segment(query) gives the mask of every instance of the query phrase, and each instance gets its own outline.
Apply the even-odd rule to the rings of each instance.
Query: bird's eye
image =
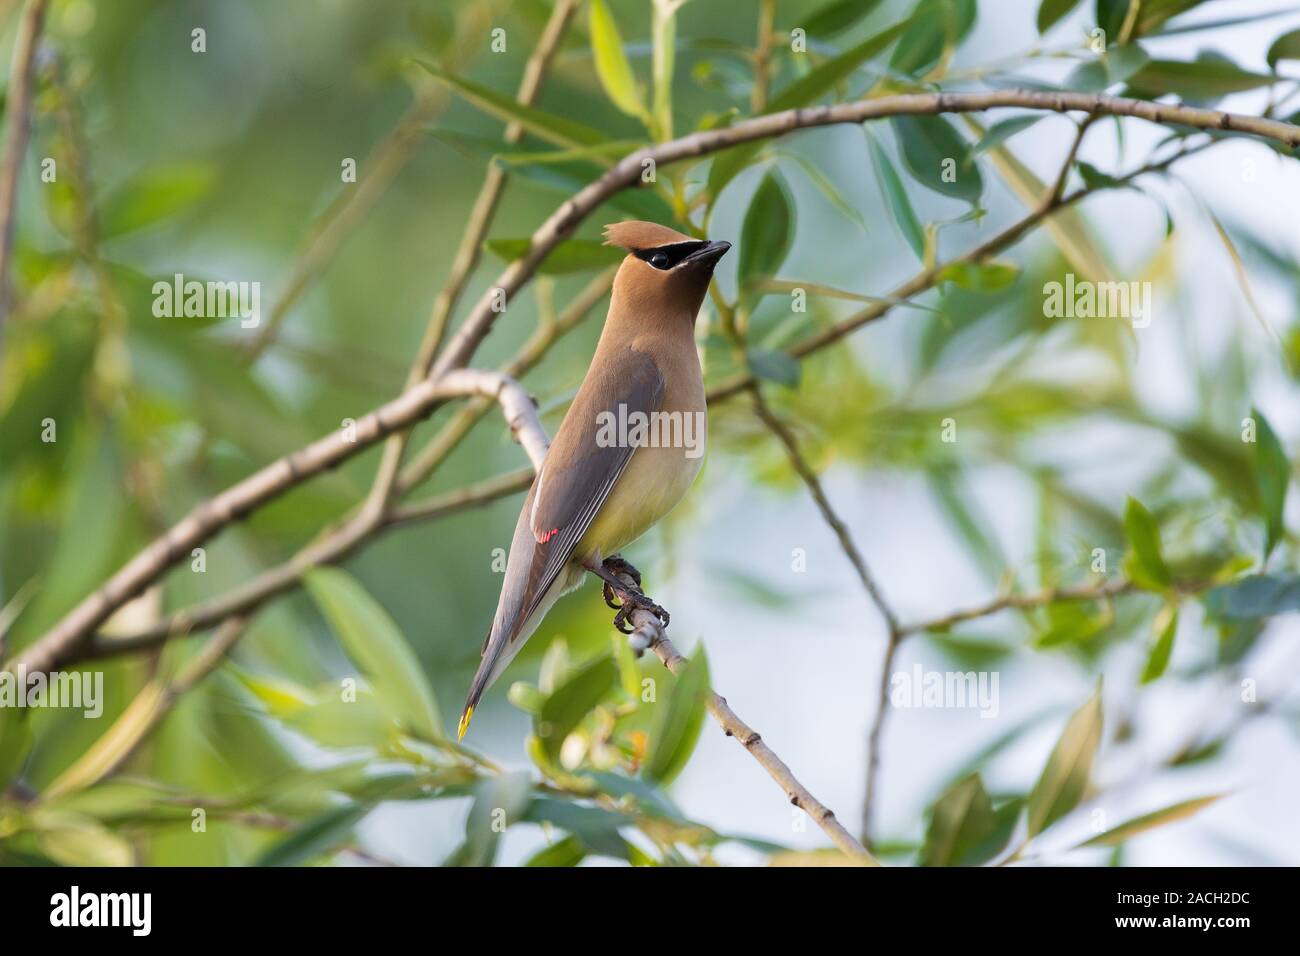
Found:
[[[649,261],[651,265],[658,269],[663,270],[667,269],[669,264],[669,257],[664,253],[660,252],[653,255]]]

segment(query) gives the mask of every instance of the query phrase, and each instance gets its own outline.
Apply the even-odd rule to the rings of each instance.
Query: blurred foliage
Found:
[[[553,207],[640,144],[727,125],[747,115],[898,92],[1007,86],[1087,90],[1212,105],[1228,95],[1269,86],[1276,104],[1294,103],[1297,31],[1278,34],[1261,73],[1209,48],[1187,62],[1152,56],[1143,42],[1241,20],[1227,0],[1044,0],[1016,12],[1044,35],[1023,57],[982,64],[970,39],[992,0],[804,0],[779,4],[770,49],[753,48],[761,5],[587,0],[568,28],[535,107],[519,107],[512,92],[550,12],[543,0],[226,3],[54,0],[37,82],[32,145],[18,196],[16,297],[0,359],[0,632],[10,653],[28,646],[75,602],[199,501],[396,392],[489,164],[511,176],[465,299],[477,296]],[[709,382],[751,372],[794,428],[813,467],[914,473],[990,588],[1065,588],[1126,575],[1136,593],[1050,601],[1003,618],[932,629],[923,637],[962,668],[994,668],[1013,657],[1064,658],[1099,676],[1111,651],[1130,647],[1143,662],[1126,688],[1237,674],[1274,615],[1300,610],[1296,537],[1286,520],[1295,436],[1269,425],[1251,384],[1267,373],[1300,377],[1300,325],[1292,317],[1265,358],[1230,336],[1217,355],[1187,355],[1199,385],[1195,415],[1170,419],[1134,379],[1137,337],[1122,321],[1055,321],[1044,316],[1043,290],[1069,276],[1150,280],[1176,301],[1171,259],[1185,228],[1219,236],[1254,308],[1248,275],[1262,275],[1300,302],[1300,269],[1289,251],[1242,223],[1169,223],[1161,246],[1143,262],[1101,245],[1077,208],[1050,219],[1039,242],[1011,259],[951,260],[1015,201],[1032,208],[1050,187],[1022,159],[1019,136],[1049,117],[1007,110],[992,118],[909,116],[868,124],[852,142],[824,132],[742,146],[662,169],[652,184],[614,196],[543,264],[559,303],[617,257],[598,242],[601,223],[634,215],[710,236],[738,222],[739,253],[721,271],[699,332]],[[258,612],[231,659],[181,698],[122,765],[63,776],[158,702],[159,682],[193,662],[202,642],[174,640],[161,653],[85,664],[105,673],[104,717],[0,707],[0,861],[17,864],[295,864],[374,859],[356,830],[377,807],[413,801],[466,823],[441,863],[491,865],[509,827],[537,827],[547,840],[527,865],[572,866],[594,857],[638,865],[711,864],[722,846],[782,865],[844,862],[709,827],[684,815],[668,794],[701,735],[711,678],[702,646],[681,678],[631,654],[591,590],[562,603],[510,672],[509,709],[490,698],[475,727],[527,738],[528,769],[508,768],[447,738],[446,723],[470,676],[497,588],[490,551],[508,544],[516,502],[507,500],[424,531],[393,533]],[[1123,736],[1104,721],[1101,688],[1065,721],[1035,783],[990,792],[990,764],[1055,713],[1020,722],[959,768],[915,821],[920,839],[877,842],[880,855],[933,866],[1021,859],[1030,841],[1063,824],[1093,790],[1097,756]],[[353,508],[370,483],[376,456],[361,455],[240,522],[119,615],[107,630],[125,632],[230,589],[288,558]],[[409,161],[328,263],[309,267],[300,299],[292,277],[355,183],[334,178],[384,140],[414,100],[429,105]],[[236,319],[156,316],[153,283],[186,278],[261,282],[263,322],[280,301],[287,317],[266,353],[254,359]],[[842,344],[797,361],[790,347],[885,299],[897,266],[939,268],[932,289],[894,307],[907,316],[869,359]],[[738,400],[715,409],[713,460],[745,465],[757,499],[798,487],[781,451]],[[1037,506],[1034,564],[1012,567],[1003,531],[973,490],[984,468],[1013,470]],[[599,329],[594,320],[554,347],[531,383],[548,413],[572,395]],[[476,429],[429,483],[451,489],[518,464],[498,428]],[[1104,482],[1070,445],[1102,424],[1129,440],[1114,455],[1144,460],[1145,470]],[[781,615],[811,598],[733,569],[717,574],[719,588]],[[548,316],[521,296],[476,361],[501,362]],[[1163,204],[1149,178],[1077,161],[1067,181]],[[1111,846],[1205,808],[1218,794],[1180,802],[1098,833],[1084,844]],[[1241,137],[1174,127],[1153,154]],[[1192,740],[1169,767],[1217,759],[1228,737]],[[417,448],[448,418],[445,411],[415,430]],[[511,121],[525,132],[516,146],[499,139]],[[57,179],[43,182],[37,157],[54,161]]]

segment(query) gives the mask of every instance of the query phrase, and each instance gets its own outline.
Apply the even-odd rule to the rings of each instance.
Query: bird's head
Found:
[[[610,225],[605,228],[606,244],[625,248],[629,253],[620,267],[614,293],[630,301],[688,311],[693,322],[707,289],[717,262],[732,247],[729,242],[697,239],[661,225],[642,221],[630,221]]]

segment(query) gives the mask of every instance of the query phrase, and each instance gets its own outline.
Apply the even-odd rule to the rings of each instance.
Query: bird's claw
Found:
[[[646,610],[655,615],[660,621],[663,628],[668,626],[670,618],[669,613],[646,596],[638,589],[629,588],[616,592],[621,602],[618,606],[618,612],[614,619],[614,627],[624,634],[632,634],[636,629],[630,625],[630,615],[637,610]]]
[[[616,577],[623,575],[630,577],[635,584],[635,588],[639,591],[642,584],[641,572],[620,556],[616,554],[604,559],[602,563],[605,571]],[[622,605],[615,601],[615,589],[607,580],[603,585],[603,596],[608,607],[618,610]]]

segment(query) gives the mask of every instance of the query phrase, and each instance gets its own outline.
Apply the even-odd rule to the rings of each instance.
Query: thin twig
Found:
[[[101,657],[137,651],[175,637],[181,637],[215,626],[232,614],[244,614],[299,586],[306,571],[314,567],[338,562],[389,529],[419,521],[433,520],[456,511],[485,504],[527,488],[532,476],[517,472],[413,504],[391,506],[376,521],[358,511],[346,516],[341,525],[325,533],[282,564],[267,569],[249,581],[214,599],[185,608],[146,628],[125,634],[95,636],[85,655],[89,657]],[[612,268],[593,279],[552,325],[543,325],[504,368],[505,374],[515,377],[533,368],[560,337],[577,326],[607,292],[613,276]],[[403,469],[398,485],[403,492],[424,480],[495,403],[491,398],[470,398],[416,459]]]
[[[406,386],[410,387],[426,376],[441,345],[452,313],[479,260],[482,244],[492,222],[508,176],[505,165],[490,162],[451,267],[450,276],[435,299],[425,332],[409,371]],[[579,0],[557,0],[541,36],[526,64],[516,99],[519,104],[529,107],[535,100],[548,67]],[[387,507],[393,495],[410,432],[403,430],[388,438],[366,505],[375,513],[382,513]],[[522,125],[512,123],[506,127],[503,138],[507,144],[518,143],[524,132]]]
[[[790,769],[762,739],[760,735],[740,719],[724,698],[710,691],[709,711],[727,736],[734,737],[778,784],[792,804],[807,813],[813,820],[843,852],[870,865],[880,865],[864,846],[841,824],[832,811],[818,800],[798,780]],[[641,646],[649,646],[668,670],[679,675],[688,662],[671,642],[660,619],[650,611],[637,609],[630,616],[635,629],[630,639],[639,641]]]
[[[345,187],[318,218],[291,265],[283,290],[269,311],[267,319],[247,348],[248,359],[255,360],[276,340],[280,328],[288,313],[323,272],[344,242],[372,209],[413,156],[427,136],[427,127],[451,101],[450,93],[443,85],[427,82],[389,133],[375,145],[361,163],[359,181]],[[457,70],[465,64],[470,52],[483,49],[477,41],[491,23],[495,4],[491,1],[484,3],[468,4],[459,15],[455,31],[444,49],[443,60],[448,69]]]
[[[905,624],[899,630],[904,637],[923,632],[944,632],[961,623],[989,616],[1010,609],[1028,609],[1066,601],[1085,601],[1100,600],[1128,593],[1136,588],[1132,581],[1120,577],[1089,584],[1048,588],[1024,594],[1005,594],[979,605],[955,611],[937,618]]]
[[[29,0],[19,19],[10,71],[5,107],[5,149],[0,164],[0,354],[3,354],[4,326],[11,310],[12,292],[10,281],[10,267],[13,256],[18,185],[19,175],[29,139],[33,82],[33,65],[48,0]]]
[[[891,636],[898,631],[898,622],[871,573],[847,526],[834,510],[817,475],[799,449],[795,435],[768,406],[758,386],[750,390],[757,416],[781,443],[793,468],[807,487],[825,522],[834,533],[843,552],[849,560],[870,600],[882,617]]]
[[[889,314],[896,305],[903,304],[938,285],[946,269],[955,264],[980,262],[1012,246],[1043,220],[1102,190],[1089,186],[1084,186],[1058,199],[1054,204],[1044,204],[964,254],[922,270],[870,305],[786,349],[786,354],[795,359],[802,359],[840,341],[858,329]],[[1208,140],[1182,149],[1160,160],[1146,164],[1116,178],[1117,184],[1127,184],[1144,175],[1162,172],[1180,160],[1195,154],[1215,144],[1217,140]],[[728,399],[748,390],[756,380],[752,372],[746,371],[711,387],[707,394],[710,404]]]
[[[507,423],[531,455],[538,451],[540,438],[529,426],[529,416],[536,414],[526,390],[500,372],[460,369],[435,381],[426,380],[397,399],[357,421],[352,429],[343,429],[263,469],[209,501],[199,505],[169,531],[144,550],[83,601],[56,626],[8,666],[25,666],[29,672],[46,672],[84,652],[95,629],[115,611],[210,536],[261,503],[274,490],[325,470],[350,456],[356,444],[372,445],[404,423],[411,423],[428,414],[437,403],[456,397],[481,396],[496,398],[507,415]],[[372,519],[364,515],[341,529],[335,546],[349,546],[373,531]]]
[[[902,636],[899,623],[870,572],[846,525],[833,509],[817,475],[800,451],[794,434],[769,407],[762,396],[760,386],[754,385],[750,390],[757,416],[782,444],[793,467],[808,489],[824,519],[835,534],[843,551],[853,566],[864,589],[886,624],[886,633],[881,669],[881,690],[876,716],[868,735],[864,801],[862,807],[861,841],[870,847],[871,818],[876,786],[879,743],[890,675],[896,650]]]

